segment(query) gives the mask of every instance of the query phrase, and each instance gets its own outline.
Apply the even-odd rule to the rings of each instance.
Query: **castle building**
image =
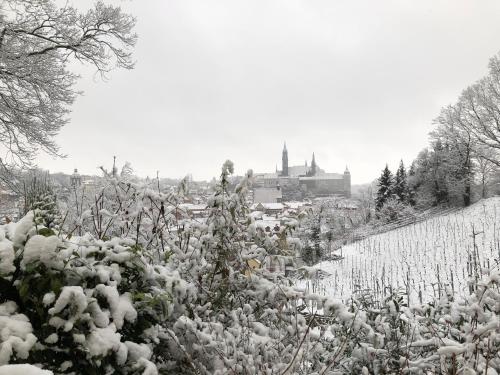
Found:
[[[319,167],[316,161],[314,152],[312,155],[312,160],[309,167],[306,160],[305,165],[289,166],[288,150],[285,142],[282,154],[282,169],[272,173],[256,174],[256,188],[271,188],[280,186],[283,192],[283,200],[288,196],[295,197],[299,192],[304,196],[320,197],[325,196],[343,196],[350,199],[351,193],[351,175],[347,167],[343,173],[328,173]]]

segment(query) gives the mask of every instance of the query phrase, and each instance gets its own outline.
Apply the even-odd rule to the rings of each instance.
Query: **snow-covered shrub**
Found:
[[[116,195],[108,194],[99,206],[99,211],[88,213],[81,222],[89,221],[94,230],[79,237],[70,231],[47,230],[31,211],[12,229],[2,228],[1,249],[6,256],[2,262],[1,297],[25,316],[32,329],[24,352],[10,354],[7,363],[39,363],[56,373],[156,373],[225,373],[231,368],[250,373],[269,372],[289,365],[295,350],[295,342],[307,328],[304,318],[298,315],[294,304],[288,303],[301,295],[285,284],[278,285],[255,272],[247,276],[248,260],[254,258],[263,259],[268,250],[278,245],[275,241],[256,230],[245,206],[249,175],[233,192],[228,191],[228,178],[233,165],[229,162],[224,165],[220,183],[210,203],[211,215],[205,224],[190,220],[179,214],[179,197],[172,194],[163,194],[141,185],[110,179]],[[0,347],[7,348],[7,342],[3,338]]]
[[[415,216],[415,211],[410,205],[403,203],[395,198],[391,198],[386,201],[377,212],[377,217],[380,223],[384,224],[392,222],[403,219],[407,219]]]
[[[191,298],[193,293],[175,271],[171,271],[160,265],[152,265],[144,255],[143,250],[133,240],[116,238],[105,242],[88,236],[66,240],[62,236],[37,234],[33,215],[28,215],[16,228],[14,236],[20,237],[20,231],[28,233],[24,243],[14,242],[15,261],[7,267],[0,284],[1,298],[9,301],[0,304],[0,364],[25,362],[42,363],[44,367],[58,373],[70,373],[76,371],[87,374],[118,373],[128,374],[143,373],[156,374],[156,367],[151,361],[153,350],[150,337],[145,332],[166,318],[184,312],[183,304]],[[3,247],[12,246],[13,241],[6,236],[1,243]],[[26,218],[31,219],[31,228],[27,229]]]
[[[332,325],[331,329],[336,337],[347,337],[344,352],[345,356],[339,359],[339,365],[345,374],[387,374],[400,373],[423,374],[497,374],[500,369],[500,326],[499,322],[500,310],[500,271],[491,269],[477,285],[477,291],[464,300],[456,301],[450,290],[439,300],[432,303],[407,307],[404,297],[396,292],[388,297],[378,309],[354,299],[352,309],[370,329],[349,335],[344,334],[345,327]]]
[[[0,304],[0,329],[1,335],[0,358],[0,365],[4,365],[10,362],[13,356],[25,360],[29,357],[29,352],[37,341],[37,339],[32,332],[33,331],[31,323],[26,315],[17,313],[18,307],[14,302],[10,301]]]

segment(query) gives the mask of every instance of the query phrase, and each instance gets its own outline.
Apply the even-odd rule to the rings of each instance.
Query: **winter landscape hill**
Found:
[[[411,302],[428,301],[438,297],[449,290],[460,296],[468,293],[468,279],[479,277],[482,268],[491,268],[498,264],[500,257],[500,197],[494,197],[477,202],[472,206],[449,213],[438,214],[426,220],[366,238],[343,247],[339,252],[343,259],[323,262],[314,267],[329,275],[321,279],[308,282],[308,287],[321,294],[332,295],[345,300],[356,294],[369,292],[380,298],[396,289],[402,289],[405,293],[409,293]]]

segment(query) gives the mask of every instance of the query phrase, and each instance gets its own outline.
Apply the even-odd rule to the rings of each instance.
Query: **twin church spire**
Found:
[[[285,177],[289,176],[288,157],[288,151],[286,146],[286,142],[284,142],[284,145],[282,153],[282,169],[281,176]],[[315,159],[315,155],[313,151],[311,166],[310,169],[307,170],[306,175],[309,176],[315,176],[317,172],[317,165]],[[306,168],[307,166],[307,160],[306,162]]]
[[[289,172],[288,155],[288,151],[285,141],[282,153],[282,165],[281,176],[286,177],[290,176]],[[305,175],[311,177],[317,175],[319,167],[317,166],[315,158],[315,154],[313,151],[311,165],[309,169],[308,166],[307,159],[305,162],[305,168],[306,170]],[[351,175],[347,166],[344,172],[344,175]],[[276,173],[278,170],[276,167]]]

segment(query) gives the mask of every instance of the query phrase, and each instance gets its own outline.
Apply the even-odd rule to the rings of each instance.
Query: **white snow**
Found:
[[[13,247],[12,242],[6,239],[2,239],[0,235],[0,275],[7,275],[15,271],[14,261],[15,255]]]
[[[58,335],[56,333],[51,333],[47,338],[46,337],[44,341],[49,344],[56,344],[59,339]]]
[[[23,314],[16,314],[17,307],[14,302],[7,302],[0,305],[0,365],[7,364],[14,352],[17,358],[23,359],[27,358],[32,347],[36,343],[37,339],[32,333],[32,327],[27,317]]]
[[[53,308],[49,309],[49,314],[53,315],[58,313],[62,311],[66,306],[70,304],[76,307],[76,314],[81,314],[86,309],[87,305],[87,298],[84,293],[82,287],[78,286],[64,286]]]
[[[116,327],[111,323],[108,327],[104,328],[97,328],[93,330],[91,334],[87,338],[85,344],[88,350],[91,357],[105,356],[111,351],[118,351],[120,348],[124,344],[120,342],[121,335],[116,332]]]
[[[129,341],[126,341],[125,344],[128,350],[128,359],[131,361],[135,362],[139,360],[140,358],[144,358],[148,360],[151,358],[152,352],[150,348],[145,344],[137,344],[133,342]]]
[[[41,235],[35,235],[29,239],[25,246],[24,251],[23,258],[21,262],[21,266],[24,267],[31,262],[40,261],[48,267],[58,267],[62,266],[62,262],[57,259],[57,248],[60,240],[55,236],[45,237]]]
[[[23,245],[27,239],[29,234],[34,227],[34,215],[32,211],[29,211],[15,226],[13,240],[14,245],[19,247]]]
[[[15,365],[6,365],[0,366],[0,375],[53,375],[53,372],[47,370],[43,370],[37,367],[31,365],[25,364],[17,364]]]
[[[68,332],[73,328],[74,323],[85,311],[88,305],[87,297],[80,286],[64,286],[54,306],[48,310],[49,314],[54,315],[58,314],[67,307],[69,307],[72,314],[67,320],[62,319],[61,317],[55,316],[49,320],[49,324],[57,328],[63,327],[63,331]]]
[[[445,293],[445,289],[453,290],[458,296],[467,294],[469,275],[476,265],[479,273],[482,268],[493,267],[500,256],[500,196],[481,201],[463,210],[431,218],[425,221],[373,236],[343,247],[341,253],[344,259],[319,263],[315,268],[325,271],[329,276],[325,278],[301,283],[314,292],[347,300],[353,293],[368,290],[380,298],[389,291],[389,286],[395,289],[407,290],[407,281],[412,304],[420,302],[420,295],[424,302],[436,298]],[[473,231],[477,233],[474,246]]]
[[[116,287],[108,286],[101,284],[96,286],[96,291],[101,294],[105,296],[110,307],[111,315],[114,323],[117,329],[121,329],[124,323],[124,319],[131,322],[135,320],[137,316],[137,312],[132,305],[129,293],[125,293],[120,296]]]
[[[54,292],[48,292],[50,293],[46,293],[43,298],[43,301],[42,301],[45,306],[48,306],[54,303],[56,297]]]

